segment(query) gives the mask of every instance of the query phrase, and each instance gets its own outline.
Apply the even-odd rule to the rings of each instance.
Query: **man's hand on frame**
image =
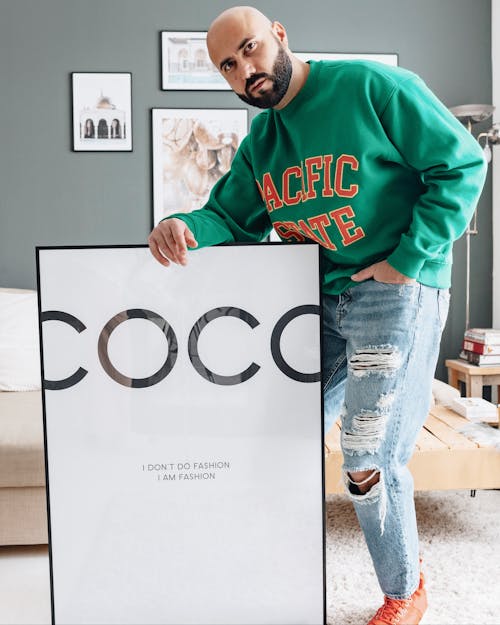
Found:
[[[193,234],[187,226],[184,221],[176,218],[169,218],[159,223],[150,234],[148,238],[148,242],[151,252],[158,262],[165,266],[169,266],[171,261],[172,262],[182,265],[187,265],[187,247],[197,247],[197,243]]]

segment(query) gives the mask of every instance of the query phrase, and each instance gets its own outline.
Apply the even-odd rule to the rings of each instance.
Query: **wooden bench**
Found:
[[[474,441],[470,435],[460,433],[471,422],[442,405],[436,405],[431,409],[427,420],[419,436],[414,454],[410,461],[409,466],[414,478],[415,490],[479,489],[500,488],[500,450],[490,445],[483,445]],[[341,480],[342,454],[340,444],[340,422],[337,422],[325,437],[325,486],[326,494],[345,493]]]

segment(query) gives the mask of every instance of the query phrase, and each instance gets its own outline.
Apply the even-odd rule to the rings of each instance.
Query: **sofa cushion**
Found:
[[[37,390],[41,388],[41,381],[40,368],[37,295],[35,291],[30,290],[8,289],[0,288],[0,391],[24,391]]]
[[[25,488],[0,488],[0,545],[20,545],[47,544],[48,538],[46,496],[45,487],[27,487]],[[7,622],[2,619],[2,623]]]
[[[432,391],[433,399],[435,404],[443,405],[446,407],[450,407],[453,399],[459,397],[460,397],[460,391],[446,383],[436,379],[434,379],[432,385]]]
[[[0,392],[0,487],[14,487],[45,486],[44,442],[41,391],[33,392]]]

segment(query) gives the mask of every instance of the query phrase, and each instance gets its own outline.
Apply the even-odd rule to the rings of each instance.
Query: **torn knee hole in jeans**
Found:
[[[358,481],[354,479],[353,474],[354,472],[348,472],[347,477],[349,481],[349,489],[352,494],[359,495],[364,495],[368,493],[371,489],[376,484],[380,481],[380,472],[376,469],[374,469],[368,473],[368,476]],[[367,473],[366,471],[361,473]]]
[[[344,469],[343,474],[346,491],[353,502],[360,505],[377,505],[380,524],[380,530],[383,536],[385,523],[387,504],[387,496],[384,478],[382,470],[376,467],[370,467],[368,468]],[[359,486],[367,483],[378,474],[378,481],[372,485],[365,493],[361,493]],[[360,481],[352,480],[351,473],[362,472],[370,471],[368,477]]]
[[[401,353],[397,347],[387,344],[386,345],[372,346],[356,350],[354,354],[349,361],[349,367],[354,376],[359,377],[375,373],[381,374],[387,377],[395,374],[402,364],[402,360]]]

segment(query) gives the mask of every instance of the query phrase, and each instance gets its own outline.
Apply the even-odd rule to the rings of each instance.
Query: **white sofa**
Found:
[[[48,543],[46,501],[43,423],[41,397],[41,391],[28,391],[16,392],[0,392],[0,545],[15,545],[44,544]]]
[[[0,545],[42,544],[47,542],[47,525],[45,479],[43,422],[40,385],[40,373],[36,293],[31,290],[9,289],[0,288]]]

